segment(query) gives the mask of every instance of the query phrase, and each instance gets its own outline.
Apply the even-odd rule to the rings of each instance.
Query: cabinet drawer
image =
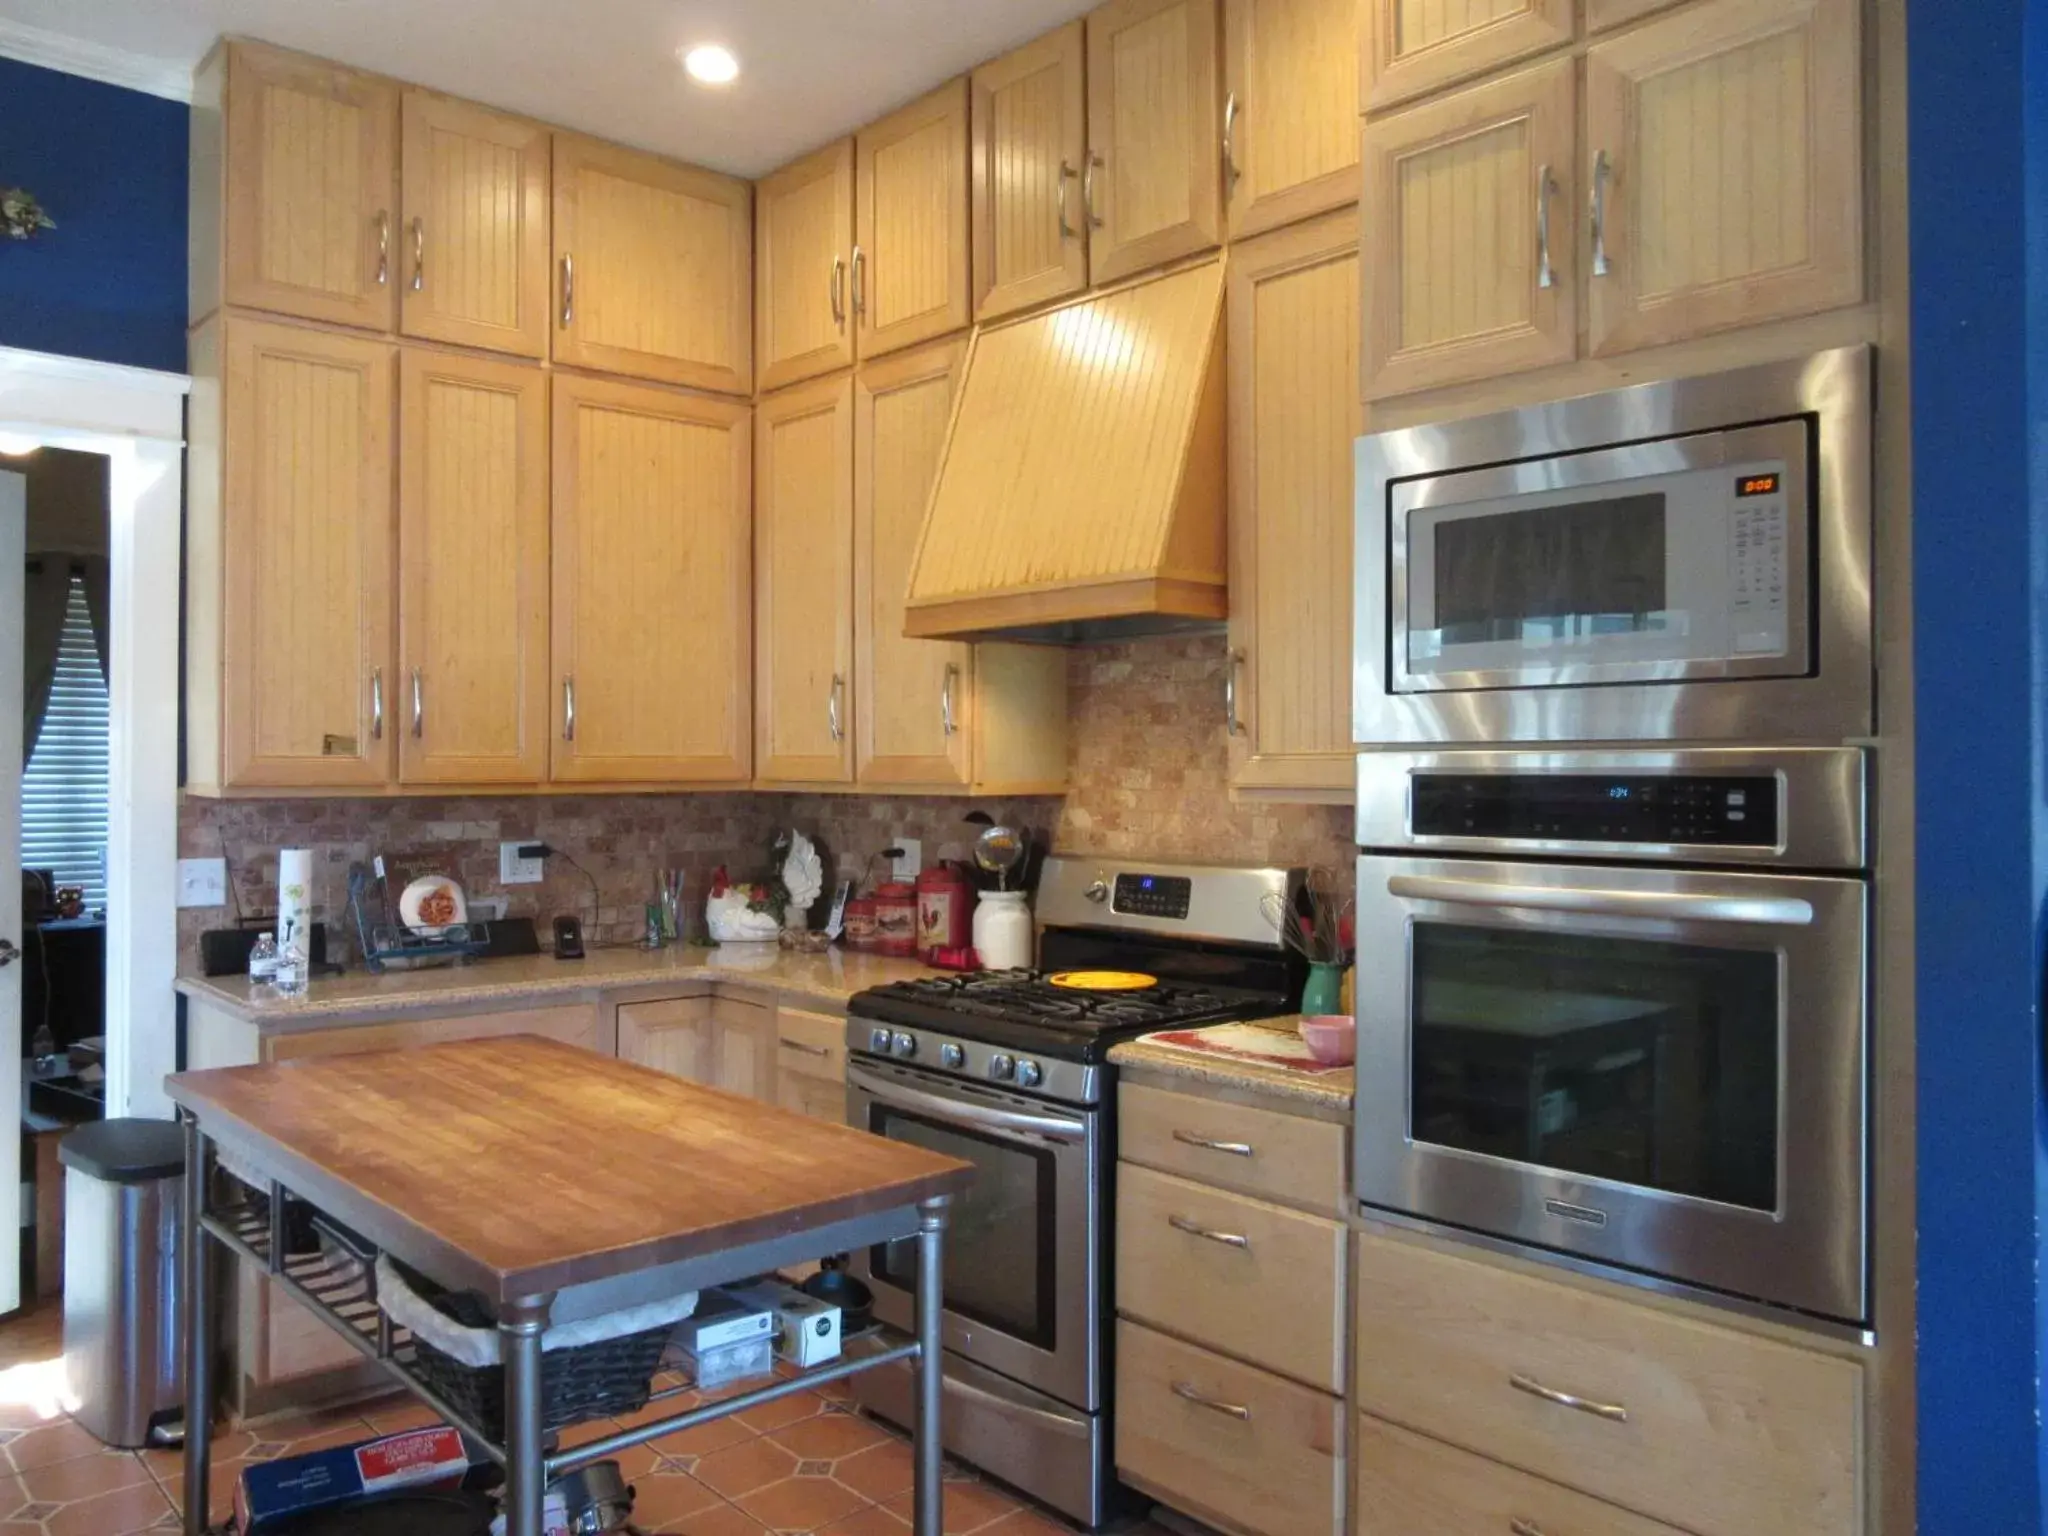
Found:
[[[1117,1326],[1117,1366],[1115,1460],[1120,1470],[1154,1496],[1189,1513],[1261,1536],[1328,1536],[1337,1530],[1343,1494],[1342,1406],[1338,1400],[1121,1320]]]
[[[786,1007],[777,1009],[778,1052],[777,1065],[779,1073],[820,1079],[843,1085],[845,1074],[845,1019]]]
[[[1118,1156],[1122,1159],[1248,1193],[1335,1212],[1343,1210],[1346,1186],[1346,1131],[1342,1125],[1127,1083],[1119,1088]]]
[[[1473,1536],[1477,1533],[1568,1532],[1573,1536],[1684,1536],[1674,1528],[1597,1501],[1557,1485],[1362,1415],[1357,1439],[1353,1536]]]
[[[1357,1405],[1363,1410],[1708,1536],[1849,1536],[1858,1526],[1861,1370],[1855,1363],[1392,1239],[1362,1234],[1355,1268]]]
[[[1339,1224],[1126,1164],[1120,1164],[1117,1206],[1117,1305],[1120,1312],[1331,1392],[1341,1391],[1343,1344],[1342,1260],[1345,1229]]]

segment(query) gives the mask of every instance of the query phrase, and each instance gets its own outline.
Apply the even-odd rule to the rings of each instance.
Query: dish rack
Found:
[[[452,963],[486,953],[490,943],[483,923],[452,923],[433,936],[423,935],[392,919],[386,902],[378,902],[379,917],[371,916],[371,893],[378,880],[364,864],[352,864],[348,878],[348,899],[364,961],[370,971],[381,974],[394,965],[403,970]]]

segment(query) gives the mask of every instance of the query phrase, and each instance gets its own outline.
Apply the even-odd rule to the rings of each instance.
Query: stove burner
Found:
[[[1008,971],[912,980],[873,989],[871,996],[914,1002],[967,1016],[980,1016],[1082,1031],[1123,1026],[1161,1026],[1210,1018],[1239,1009],[1242,998],[1185,984],[1161,983],[1142,989],[1098,993],[1055,988],[1034,971]]]

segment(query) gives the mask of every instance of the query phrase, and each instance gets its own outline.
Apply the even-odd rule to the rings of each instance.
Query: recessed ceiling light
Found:
[[[715,44],[702,44],[681,50],[682,61],[687,72],[696,81],[709,85],[724,85],[734,80],[739,72],[739,61],[729,49]]]
[[[39,438],[25,434],[9,432],[0,432],[0,456],[16,457],[26,456],[37,452],[41,445]]]

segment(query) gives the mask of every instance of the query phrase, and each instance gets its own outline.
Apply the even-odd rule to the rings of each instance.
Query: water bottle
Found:
[[[266,984],[274,982],[279,962],[279,951],[275,937],[270,931],[260,934],[250,952],[248,972],[250,981],[255,984]]]

